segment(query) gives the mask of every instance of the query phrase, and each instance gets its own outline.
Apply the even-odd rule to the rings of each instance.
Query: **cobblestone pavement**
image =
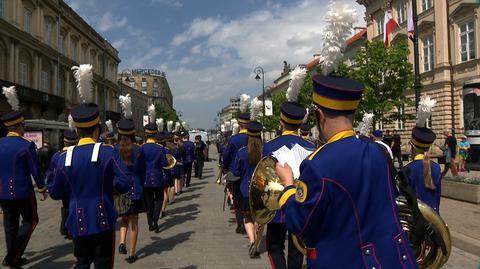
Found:
[[[257,269],[270,268],[267,257],[262,246],[262,258],[253,260],[248,257],[248,241],[245,236],[234,233],[235,226],[233,216],[229,211],[222,212],[223,188],[214,182],[218,171],[216,163],[210,162],[205,165],[204,179],[192,178],[192,186],[179,196],[174,204],[167,208],[167,216],[161,220],[161,232],[157,234],[147,231],[146,218],[145,214],[140,216],[140,231],[137,249],[138,249],[139,260],[131,266],[124,261],[125,256],[115,254],[115,268],[180,268],[184,269],[217,268],[228,268]],[[31,261],[26,268],[71,268],[73,262],[72,247],[71,242],[63,239],[59,232],[60,202],[49,200],[43,202],[38,201],[40,221],[26,250],[26,257]],[[455,268],[476,269],[480,258],[455,248],[448,263],[444,268]],[[5,245],[3,231],[0,235],[0,257],[5,256]]]

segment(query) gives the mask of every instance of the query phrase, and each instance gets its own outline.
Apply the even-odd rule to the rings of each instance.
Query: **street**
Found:
[[[249,259],[248,254],[248,241],[244,235],[234,234],[235,225],[233,215],[227,210],[222,212],[223,192],[223,187],[214,183],[218,170],[216,162],[207,162],[205,166],[204,179],[192,178],[192,186],[179,196],[174,204],[167,207],[167,216],[161,220],[161,232],[157,234],[147,231],[146,218],[145,214],[140,215],[140,232],[137,246],[139,258],[137,262],[131,265],[125,262],[126,255],[119,255],[117,251],[118,241],[118,232],[116,245],[115,268],[181,268],[185,269],[206,268],[238,268],[247,269],[270,268],[264,245],[261,249],[261,259]],[[72,253],[72,245],[70,241],[63,239],[59,232],[60,202],[49,199],[43,202],[38,201],[40,222],[33,234],[26,251],[26,256],[31,262],[24,268],[71,268],[74,260]],[[443,268],[468,269],[477,269],[479,257],[454,248],[448,264]],[[5,245],[4,234],[0,234],[0,255],[4,256]]]

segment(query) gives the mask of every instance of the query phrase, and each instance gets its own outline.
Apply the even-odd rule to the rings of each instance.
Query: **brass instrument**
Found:
[[[281,182],[275,171],[276,159],[273,157],[269,156],[264,158],[258,163],[251,180],[249,194],[249,201],[251,213],[253,218],[262,227],[258,231],[255,243],[255,249],[258,250],[263,232],[263,227],[267,224],[274,218],[276,211],[280,209],[278,202],[281,190],[265,190],[267,186],[274,184],[281,184]],[[292,234],[293,241],[299,251],[306,255],[307,249],[301,240],[301,239]]]
[[[175,166],[177,162],[174,156],[170,154],[166,154],[167,164],[168,165],[162,168],[169,170],[175,167]]]
[[[266,157],[259,162],[252,176],[249,195],[249,201],[251,213],[255,221],[262,225],[266,225],[274,218],[276,211],[280,209],[278,199],[281,191],[264,190],[270,184],[281,184],[280,180],[275,171],[276,159],[272,157]],[[451,242],[450,233],[448,227],[442,219],[434,210],[424,203],[418,200],[418,206],[420,211],[427,223],[437,231],[444,243],[446,248],[446,254],[442,252],[441,247],[431,240],[422,240],[420,245],[411,245],[416,257],[417,262],[422,269],[436,269],[440,268],[445,264],[449,257],[451,252]],[[400,222],[404,230],[411,238],[413,227],[413,210],[404,197],[400,196],[395,200],[399,209]],[[300,238],[292,235],[293,242],[299,251],[306,255],[308,248]],[[255,244],[257,250],[261,239],[263,229],[259,229],[259,233]]]
[[[422,240],[422,243],[418,245],[412,243],[411,246],[415,255],[420,268],[425,269],[437,269],[442,267],[447,261],[451,253],[451,238],[449,228],[439,215],[430,207],[421,201],[417,199],[419,210],[427,222],[437,230],[446,247],[446,251],[445,256],[440,246],[430,240]],[[396,201],[399,211],[401,225],[405,232],[411,236],[411,232],[413,229],[413,212],[405,197],[401,196],[396,199]]]

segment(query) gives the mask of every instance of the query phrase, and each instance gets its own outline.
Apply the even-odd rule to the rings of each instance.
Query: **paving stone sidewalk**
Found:
[[[219,268],[265,269],[270,268],[267,257],[262,246],[262,258],[253,260],[248,257],[248,241],[245,236],[234,233],[235,225],[233,215],[228,211],[222,212],[223,192],[223,187],[214,183],[218,172],[218,168],[215,162],[207,162],[205,166],[204,179],[192,178],[192,186],[179,196],[174,204],[167,208],[168,215],[160,221],[161,227],[161,232],[157,234],[147,231],[146,218],[145,214],[140,215],[140,231],[137,249],[140,258],[136,263],[129,265],[123,260],[126,256],[115,254],[115,268],[145,268],[214,269]],[[33,234],[31,241],[26,250],[26,257],[31,261],[26,268],[41,268],[52,269],[71,268],[73,263],[72,246],[71,242],[63,239],[59,232],[60,202],[49,200],[42,202],[38,201],[40,222]],[[444,268],[475,269],[479,261],[478,257],[454,248],[451,259]],[[0,257],[5,256],[5,244],[4,233],[0,231]],[[3,223],[0,219],[0,224],[3,228]]]

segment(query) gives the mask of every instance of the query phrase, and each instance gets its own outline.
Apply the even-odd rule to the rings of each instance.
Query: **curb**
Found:
[[[450,232],[452,240],[453,246],[454,246],[462,250],[480,257],[480,240],[476,239],[460,233],[451,230]]]

